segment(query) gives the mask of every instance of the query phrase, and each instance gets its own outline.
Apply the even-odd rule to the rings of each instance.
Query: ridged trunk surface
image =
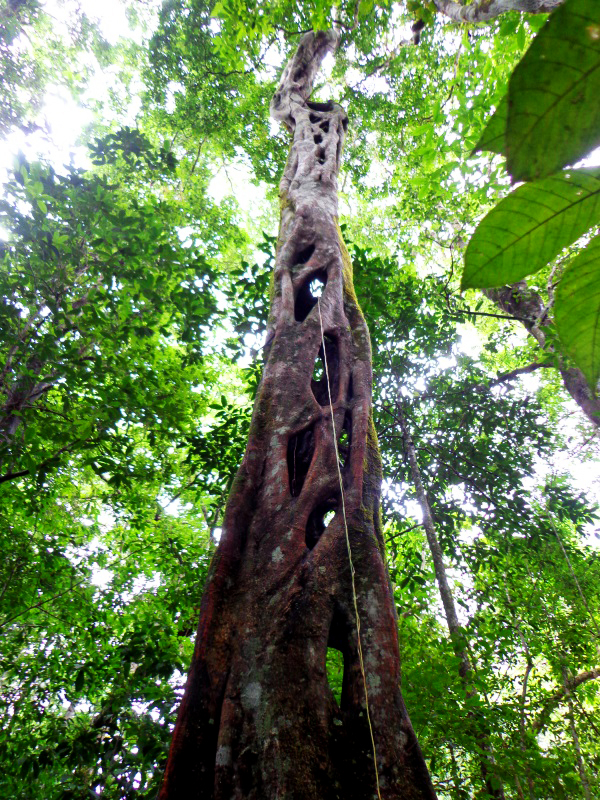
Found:
[[[247,449],[228,502],[221,539],[205,591],[195,651],[165,773],[160,800],[334,800],[366,800],[378,795],[357,640],[357,628],[328,388],[323,361],[327,362],[355,583],[370,714],[377,757],[381,798],[414,800],[435,797],[399,688],[400,669],[394,604],[384,560],[379,514],[381,467],[371,409],[371,355],[369,335],[352,287],[352,267],[337,224],[337,178],[347,117],[339,105],[308,103],[315,74],[324,55],[336,46],[335,33],[306,34],[285,72],[272,104],[272,114],[294,132],[293,143],[281,186],[281,221],[264,371],[255,406]],[[327,682],[325,665],[328,646],[342,652],[344,663],[342,698],[339,707]]]

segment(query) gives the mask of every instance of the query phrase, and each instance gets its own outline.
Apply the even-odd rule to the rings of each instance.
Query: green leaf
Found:
[[[569,171],[518,188],[503,200],[480,222],[468,245],[465,255],[465,267],[462,280],[462,288],[484,288],[514,283],[545,266],[565,248],[588,231],[591,226],[600,221],[600,170],[596,168]]]
[[[503,154],[505,149],[505,138],[508,110],[508,103],[506,95],[500,102],[496,110],[488,122],[484,130],[473,151],[473,152],[488,151],[500,154]]]
[[[597,0],[567,0],[550,18],[512,74],[509,84],[506,142],[507,169],[516,181],[532,180],[550,175],[566,165],[574,163],[594,147],[600,144],[600,5]]]
[[[600,378],[600,236],[596,236],[588,245],[571,263],[566,270],[557,288],[555,298],[555,320],[560,339],[565,350],[585,375],[593,389]]]

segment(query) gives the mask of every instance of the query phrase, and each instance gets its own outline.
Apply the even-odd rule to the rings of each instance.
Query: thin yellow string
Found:
[[[348,556],[350,568],[352,592],[357,632],[357,646],[360,666],[364,687],[366,712],[372,747],[376,782],[377,796],[381,800],[376,748],[373,729],[371,720],[366,675],[364,665],[360,631],[360,623],[355,582],[355,569],[353,564],[351,547],[347,523],[342,475],[340,467],[339,453],[337,439],[328,367],[323,324],[320,305],[320,297],[317,297],[317,302],[320,324],[323,356],[331,416],[334,448],[340,488],[342,511]]]

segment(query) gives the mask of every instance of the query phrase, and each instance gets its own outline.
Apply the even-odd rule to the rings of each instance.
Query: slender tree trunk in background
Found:
[[[368,331],[353,290],[351,264],[337,225],[337,178],[347,117],[339,105],[308,103],[315,74],[324,55],[336,47],[334,33],[306,34],[285,72],[272,104],[272,114],[294,132],[293,143],[281,185],[281,220],[267,343],[268,356],[256,401],[247,450],[232,489],[224,519],[223,532],[203,598],[196,647],[168,759],[160,800],[223,799],[367,800],[378,795],[357,638],[356,619],[325,365],[328,372],[355,580],[370,717],[376,751],[381,797],[408,800],[436,797],[399,691],[400,669],[395,608],[384,560],[379,514],[381,467],[371,409],[371,355]],[[327,682],[325,665],[328,646],[341,651],[345,665],[340,708]]]
[[[412,479],[417,499],[423,515],[423,526],[425,530],[448,628],[456,656],[459,658],[459,675],[469,696],[473,697],[476,693],[473,683],[473,669],[466,647],[465,633],[459,621],[451,588],[447,576],[442,551],[437,534],[431,509],[423,483],[414,444],[402,403],[400,400],[396,404],[396,414],[402,433],[405,452],[408,460]],[[486,787],[487,795],[495,800],[504,800],[504,791],[500,780],[494,773],[494,763],[489,740],[489,731],[476,719],[471,719],[471,726],[480,748],[480,766],[482,777]]]
[[[534,665],[529,646],[521,628],[518,614],[518,610],[515,606],[508,590],[508,577],[505,571],[504,577],[505,585],[505,593],[508,606],[512,613],[526,659],[526,668],[522,683],[522,687],[519,702],[519,723],[520,745],[521,751],[523,755],[524,770],[527,782],[529,796],[530,800],[535,800],[535,786],[531,774],[527,752],[526,713],[529,677],[533,669]],[[517,775],[515,774],[519,795],[523,796],[518,779]]]
[[[590,787],[581,751],[580,742],[575,723],[575,716],[572,698],[569,686],[569,677],[567,669],[563,665],[563,687],[567,701],[569,726],[573,743],[579,774],[585,800],[592,800]]]

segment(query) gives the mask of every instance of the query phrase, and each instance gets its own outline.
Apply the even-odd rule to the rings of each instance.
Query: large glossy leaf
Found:
[[[505,151],[505,139],[508,110],[508,101],[506,95],[500,102],[496,110],[488,122],[473,152],[488,151],[503,155]]]
[[[509,81],[508,118],[506,133],[507,169],[516,181],[534,180],[551,174],[568,164],[572,164],[600,143],[600,3],[596,0],[567,0],[550,18],[514,71]]]
[[[520,187],[499,203],[480,223],[470,241],[465,254],[465,268],[462,281],[462,288],[486,288],[513,283],[538,270],[548,263],[566,247],[588,231],[591,226],[600,221],[600,169],[572,170]]]
[[[596,236],[590,243],[573,261],[566,270],[557,288],[555,300],[555,320],[560,338],[565,350],[572,358],[585,375],[591,386],[595,387],[600,377],[600,236]]]

